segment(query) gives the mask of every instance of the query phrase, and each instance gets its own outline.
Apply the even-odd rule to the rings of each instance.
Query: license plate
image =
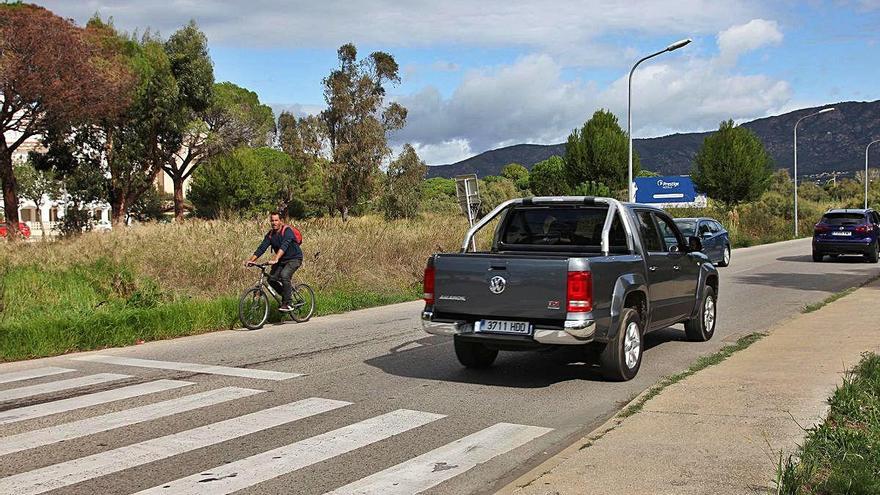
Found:
[[[496,320],[482,320],[477,323],[475,330],[476,332],[487,333],[501,333],[508,334],[531,335],[531,325],[527,322]]]
[[[852,232],[846,231],[836,231],[831,233],[834,236],[852,236]]]

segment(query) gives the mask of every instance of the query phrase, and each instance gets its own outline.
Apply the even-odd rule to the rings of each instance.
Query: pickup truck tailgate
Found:
[[[467,316],[482,318],[537,320],[565,320],[568,261],[566,257],[533,257],[465,254],[442,254],[435,257],[435,314]]]

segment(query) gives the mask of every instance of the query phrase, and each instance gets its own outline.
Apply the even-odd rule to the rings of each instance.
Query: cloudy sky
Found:
[[[410,110],[407,125],[391,137],[395,146],[410,141],[429,164],[451,163],[490,149],[518,143],[560,143],[598,108],[612,109],[626,125],[627,75],[634,61],[685,37],[694,39],[690,45],[641,64],[633,79],[634,137],[649,137],[716,128],[721,119],[745,121],[798,108],[848,100],[867,101],[879,99],[880,0],[743,1],[681,0],[676,1],[550,0],[527,2],[512,0],[357,0],[353,1],[231,0],[36,0],[40,4],[83,25],[94,13],[113,18],[117,27],[127,31],[150,29],[166,36],[193,18],[208,35],[217,81],[228,80],[257,92],[264,103],[302,113],[315,113],[323,107],[321,80],[336,66],[336,49],[345,42],[355,43],[362,57],[375,50],[390,51],[401,67],[402,82],[388,93]]]

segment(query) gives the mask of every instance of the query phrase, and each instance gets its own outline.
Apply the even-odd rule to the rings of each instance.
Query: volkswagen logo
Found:
[[[497,294],[501,294],[505,290],[507,281],[503,277],[499,276],[495,276],[490,279],[489,285],[489,289],[491,293]]]

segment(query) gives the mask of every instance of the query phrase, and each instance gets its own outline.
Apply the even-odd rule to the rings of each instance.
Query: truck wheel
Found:
[[[644,347],[642,323],[639,313],[631,308],[624,308],[621,314],[615,337],[607,343],[600,356],[599,360],[602,374],[606,379],[614,381],[626,381],[635,377],[640,367]]]
[[[498,349],[490,349],[481,343],[461,341],[456,337],[454,341],[455,353],[460,363],[467,368],[487,368],[493,364],[498,354]]]
[[[823,256],[824,256],[821,252],[813,250],[812,255],[812,260],[815,262],[820,262],[823,260]]]
[[[714,289],[710,286],[706,285],[703,291],[703,295],[700,301],[699,311],[695,317],[685,322],[685,328],[686,334],[689,340],[697,342],[702,342],[710,340],[714,334],[716,322],[717,309],[715,293]]]

